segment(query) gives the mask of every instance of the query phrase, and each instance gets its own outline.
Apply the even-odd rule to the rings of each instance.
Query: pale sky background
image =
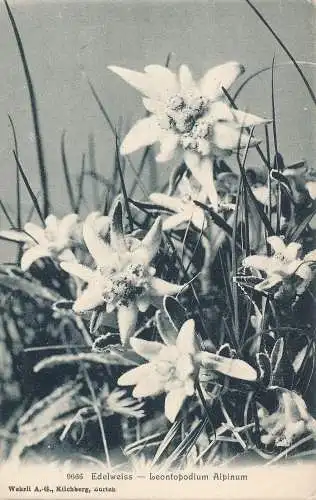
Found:
[[[107,69],[107,65],[114,64],[140,70],[147,64],[155,63],[164,64],[168,52],[174,52],[170,66],[175,69],[182,63],[188,64],[197,78],[210,67],[231,60],[238,60],[246,66],[247,75],[270,64],[275,53],[277,62],[289,61],[271,36],[243,0],[194,1],[146,2],[109,1],[85,2],[27,2],[15,0],[10,3],[20,30],[36,90],[50,186],[56,214],[62,216],[69,208],[66,198],[60,156],[60,137],[63,130],[67,131],[67,154],[73,177],[80,171],[81,153],[87,151],[89,133],[95,136],[97,167],[104,176],[110,175],[113,163],[113,140],[94,101],[82,71],[83,67],[95,86],[110,116],[116,125],[123,116],[125,126],[144,115],[139,94]],[[14,38],[3,4],[0,2],[0,196],[13,215],[15,200],[15,169],[12,154],[12,138],[7,115],[11,115],[15,123],[18,137],[20,157],[34,188],[39,188],[31,117],[25,81]],[[276,100],[279,147],[288,163],[305,158],[316,170],[315,151],[315,126],[312,120],[312,103],[295,70],[289,66],[276,71]],[[266,16],[298,60],[315,61],[315,45],[311,28],[315,23],[315,10],[306,0],[257,0],[256,4]],[[271,116],[270,74],[266,73],[251,83],[238,103],[243,108],[263,116]],[[0,243],[0,261],[9,260],[14,246]],[[314,67],[303,67],[310,82],[316,82]],[[23,195],[23,209],[27,214],[30,204],[28,197]],[[160,166],[160,177],[166,179],[167,168]],[[5,218],[0,214],[0,226],[6,227]],[[144,174],[144,182],[149,183],[149,171]],[[136,164],[139,157],[137,153],[133,158]]]

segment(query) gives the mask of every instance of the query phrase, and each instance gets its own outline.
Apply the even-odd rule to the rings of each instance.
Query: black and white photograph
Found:
[[[316,432],[316,119],[316,1],[304,0],[0,0],[0,499],[44,498],[185,499],[316,499]]]

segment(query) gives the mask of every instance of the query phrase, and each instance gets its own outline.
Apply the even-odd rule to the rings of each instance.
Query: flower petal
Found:
[[[165,231],[171,230],[176,228],[185,222],[189,220],[186,214],[182,212],[178,213],[170,216],[165,219],[162,226],[164,232]]]
[[[180,66],[179,73],[179,78],[181,90],[181,93],[185,93],[189,91],[189,92],[196,88],[196,84],[192,76],[192,74],[188,66],[184,64]]]
[[[316,250],[314,250],[306,254],[304,258],[302,259],[306,262],[316,262]]]
[[[212,204],[217,208],[218,202],[218,196],[214,180],[213,169],[213,161],[209,157],[201,159],[198,154],[186,151],[184,157],[185,162],[193,175],[203,187],[203,189],[208,196]]]
[[[243,66],[237,62],[233,61],[220,65],[216,66],[207,71],[201,80],[199,85],[203,95],[208,97],[213,100],[217,99],[223,95],[222,87],[228,90],[234,82],[245,70]]]
[[[46,228],[50,230],[53,233],[57,234],[60,221],[59,220],[55,215],[51,214],[47,216],[45,220],[45,224]]]
[[[174,196],[170,196],[166,194],[156,192],[158,193],[152,193],[149,195],[149,199],[154,203],[161,206],[173,211],[177,212],[181,210],[183,205],[181,199]]]
[[[61,261],[76,261],[76,258],[73,252],[68,248],[64,249],[62,252],[58,254],[58,259]]]
[[[184,388],[177,388],[179,389],[174,389],[169,392],[166,396],[165,403],[165,414],[168,420],[172,423],[173,423],[186,398],[186,392]]]
[[[118,306],[117,315],[120,337],[123,346],[127,345],[130,338],[134,334],[138,316],[138,309],[135,303],[130,303],[126,306],[122,305]]]
[[[206,218],[204,212],[197,207],[196,206],[196,210],[194,210],[192,218],[192,222],[195,227],[201,231],[202,229],[206,227],[207,221],[206,223]]]
[[[244,267],[252,267],[259,270],[263,271],[268,272],[270,267],[271,262],[271,258],[268,257],[263,255],[252,255],[254,256],[249,256],[244,259],[242,263]]]
[[[306,187],[308,191],[311,198],[314,199],[316,198],[316,182],[314,181],[310,181],[306,183]]]
[[[150,89],[150,93],[151,95],[155,94],[165,99],[172,95],[176,94],[179,90],[179,88],[176,75],[168,68],[164,66],[152,64],[145,67],[144,70],[151,78],[152,85]]]
[[[78,221],[78,215],[74,213],[71,213],[66,216],[60,221],[59,230],[63,235],[67,236],[71,236],[71,233]]]
[[[132,70],[112,65],[107,68],[118,75],[129,84],[141,92],[146,95],[150,95],[150,79],[146,74]]]
[[[284,258],[285,257],[291,261],[296,259],[299,251],[300,251],[302,245],[296,242],[290,242],[283,251]]]
[[[137,298],[136,301],[137,306],[140,312],[146,312],[150,304],[150,298],[146,295],[144,295]]]
[[[295,274],[299,276],[303,279],[309,280],[311,278],[312,274],[310,269],[308,265],[303,263],[303,261],[297,259],[288,264],[286,269],[286,273],[290,275]]]
[[[164,311],[158,310],[155,315],[157,328],[161,338],[166,345],[176,345],[178,333],[175,327],[171,322],[167,315]]]
[[[122,204],[120,200],[118,200],[114,208],[111,220],[111,245],[112,249],[120,254],[123,253],[123,254],[127,252],[127,247],[126,242],[124,237],[123,220],[123,209]]]
[[[137,121],[125,137],[121,145],[120,149],[121,155],[126,155],[131,153],[145,146],[151,145],[159,140],[162,131],[158,124],[156,117],[153,114],[152,116],[141,119]]]
[[[263,186],[252,187],[252,191],[256,199],[262,204],[267,206],[269,203],[269,190],[267,186],[265,185],[261,185]],[[274,207],[276,206],[277,200],[275,195],[272,191],[271,196],[271,206]]]
[[[267,238],[268,243],[270,244],[275,253],[281,253],[283,254],[286,247],[284,242],[280,237],[276,236],[271,236]]]
[[[240,110],[233,110],[233,113],[236,120],[238,124],[242,127],[250,127],[269,123],[272,121],[271,120],[263,118],[260,117]]]
[[[211,104],[208,115],[208,118],[211,123],[215,123],[217,121],[232,121],[234,120],[234,116],[232,108],[222,101],[215,101],[215,102]]]
[[[29,243],[33,243],[34,245],[34,240],[27,234],[25,232],[12,229],[8,229],[10,230],[4,230],[0,231],[0,237],[5,238],[5,239],[17,242]]]
[[[29,222],[25,224],[24,228],[25,232],[29,234],[32,238],[40,244],[47,244],[47,240],[46,238],[44,229],[37,225],[31,222]]]
[[[163,113],[164,109],[164,106],[162,102],[158,100],[153,99],[144,97],[142,100],[145,108],[147,108],[145,109],[151,113],[156,114],[158,114]]]
[[[80,313],[92,310],[99,306],[104,305],[104,299],[102,293],[102,289],[96,286],[93,280],[91,283],[75,301],[73,307],[73,312]]]
[[[123,386],[133,385],[138,383],[140,381],[145,377],[149,376],[150,374],[153,370],[153,368],[150,363],[145,363],[124,373],[117,381],[118,385]]]
[[[138,383],[134,389],[133,394],[134,397],[137,398],[150,396],[154,396],[162,392],[163,392],[164,386],[163,382],[159,378],[155,373],[151,376],[143,377],[143,379]]]
[[[255,286],[255,289],[259,291],[263,291],[268,290],[276,285],[281,282],[282,282],[282,278],[281,276],[277,274],[273,274],[263,281]]]
[[[45,257],[50,257],[50,252],[46,249],[48,248],[43,247],[40,245],[35,245],[25,251],[21,259],[21,263],[20,263],[22,271],[27,271],[34,262],[39,259]]]
[[[172,159],[175,153],[178,143],[178,136],[172,132],[167,132],[160,135],[160,151],[156,156],[156,161],[159,162],[166,162]]]
[[[195,323],[193,319],[188,319],[182,326],[180,330],[177,338],[176,345],[179,350],[180,351],[185,354],[190,354],[194,355],[198,348],[196,340],[195,327]]]
[[[223,374],[231,377],[249,381],[253,381],[257,380],[257,371],[251,366],[246,362],[242,360],[230,358],[204,351],[197,354],[197,360],[201,363],[203,367],[208,368],[212,370],[217,371]]]
[[[245,133],[241,133],[239,129],[228,124],[219,122],[214,125],[213,132],[213,138],[212,140],[215,146],[222,150],[227,151],[232,151],[236,150],[239,146],[243,148],[248,145],[253,146],[257,145],[260,141],[254,138],[249,139],[249,135]]]
[[[145,265],[150,263],[154,257],[155,257],[159,250],[160,245],[162,236],[162,221],[161,217],[158,217],[145,236],[142,241],[139,247],[132,253],[131,257],[134,262],[142,261]]]
[[[86,245],[90,253],[98,266],[108,265],[113,260],[112,251],[110,245],[105,242],[98,231],[96,227],[98,219],[98,215],[96,212],[92,212],[86,219],[83,225],[83,237]]]
[[[133,338],[130,339],[130,343],[135,352],[144,358],[150,361],[151,360],[158,355],[165,346],[161,343],[153,341],[149,341],[133,337]]]
[[[92,280],[94,275],[94,271],[91,269],[77,262],[61,262],[60,265],[62,269],[68,273],[77,277],[86,282],[88,282]]]
[[[150,286],[149,291],[150,295],[157,296],[173,295],[179,293],[184,287],[184,285],[181,285],[170,283],[162,279],[155,277],[153,277],[150,282]]]

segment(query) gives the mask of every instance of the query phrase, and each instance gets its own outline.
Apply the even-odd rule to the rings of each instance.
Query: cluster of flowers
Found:
[[[140,398],[166,393],[165,404],[165,415],[170,422],[174,422],[185,401],[196,393],[207,399],[207,384],[218,374],[250,384],[260,384],[260,373],[256,359],[244,361],[240,352],[230,357],[213,348],[206,348],[193,318],[185,320],[179,329],[166,315],[163,308],[164,297],[175,296],[180,300],[190,286],[190,282],[174,283],[157,275],[157,259],[170,232],[190,227],[199,234],[204,251],[204,261],[200,267],[210,273],[209,269],[225,237],[225,228],[217,225],[218,219],[232,228],[237,208],[236,195],[238,176],[230,172],[215,172],[216,160],[258,145],[260,141],[253,137],[253,127],[262,125],[267,126],[271,121],[234,108],[227,100],[227,92],[245,69],[235,61],[208,70],[199,82],[195,81],[188,67],[182,64],[177,74],[166,67],[150,64],[143,73],[114,66],[109,68],[142,93],[147,115],[134,125],[121,144],[120,153],[127,156],[140,148],[160,142],[160,150],[156,157],[158,163],[172,160],[185,166],[184,173],[168,193],[153,193],[148,197],[153,211],[161,214],[147,231],[126,229],[123,196],[118,196],[107,216],[97,212],[90,213],[83,222],[76,214],[70,214],[59,220],[53,214],[46,217],[44,229],[29,221],[23,231],[9,230],[0,232],[2,237],[24,243],[21,267],[25,272],[39,259],[46,257],[53,258],[75,283],[77,291],[72,310],[77,314],[93,315],[93,324],[101,326],[105,317],[115,317],[122,346],[135,352],[140,360],[137,366],[121,375],[117,382],[120,386],[134,386],[133,397]],[[313,278],[313,265],[316,261],[316,249],[302,256],[302,245],[295,241],[286,241],[281,232],[265,237],[264,231],[259,233],[263,235],[258,241],[255,255],[244,255],[241,261],[238,276],[256,278],[252,293],[268,294],[290,280],[297,279],[296,285],[304,292]],[[287,447],[304,434],[315,431],[315,424],[300,396],[285,388],[278,388],[278,410],[270,414],[263,406],[258,412],[263,444]],[[266,213],[268,204],[273,211],[277,205],[277,189],[270,171],[270,179],[252,185],[254,197]],[[303,181],[302,176],[290,168],[283,172],[283,177],[301,183],[310,200],[315,198],[315,182],[307,173]],[[140,319],[148,318],[149,310],[162,339],[153,341],[141,339]],[[77,248],[85,247],[85,258],[79,261]],[[221,188],[229,177],[231,183],[227,190]]]

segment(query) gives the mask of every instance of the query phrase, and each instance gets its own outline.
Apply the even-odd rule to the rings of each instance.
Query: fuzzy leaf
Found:
[[[166,296],[163,301],[164,310],[171,323],[178,332],[179,332],[183,324],[187,319],[185,310],[177,299],[171,296]]]
[[[283,356],[284,348],[284,340],[283,338],[279,338],[276,342],[274,346],[270,357],[271,368],[273,375],[277,372],[281,362]]]
[[[304,362],[306,355],[308,351],[309,346],[307,345],[306,344],[296,356],[292,364],[293,364],[293,368],[296,374],[298,373]]]
[[[64,364],[85,362],[109,365],[134,366],[139,364],[137,355],[131,350],[125,350],[116,346],[110,346],[105,352],[101,353],[92,352],[88,353],[66,354],[51,356],[40,361],[33,369],[35,373],[36,373],[46,368],[50,368]]]
[[[169,214],[173,213],[173,212],[165,207],[155,204],[151,203],[141,202],[131,199],[129,199],[130,203],[131,203],[137,208],[143,212],[144,212],[148,213],[152,215],[156,215],[160,213],[164,213]]]
[[[160,310],[156,312],[156,323],[159,334],[163,341],[167,345],[175,345],[178,333],[174,325],[170,320],[168,315],[163,311]]]
[[[194,200],[194,202],[197,206],[201,208],[211,217],[212,221],[216,224],[222,229],[231,237],[233,236],[233,229],[219,214],[215,212],[213,208],[206,205],[202,203],[197,200]]]
[[[259,380],[268,388],[271,383],[272,373],[270,360],[267,354],[261,352],[256,355],[257,364],[259,371]]]
[[[75,397],[82,387],[82,384],[74,382],[69,382],[56,389],[50,394],[41,400],[35,403],[21,418],[18,423],[19,431],[23,433],[31,432],[41,427],[46,427],[56,419],[68,413],[78,407],[79,402]]]

